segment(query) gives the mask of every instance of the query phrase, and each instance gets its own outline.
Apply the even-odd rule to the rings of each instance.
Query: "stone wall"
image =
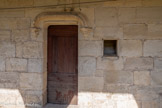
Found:
[[[87,27],[83,27],[79,26],[79,47],[78,86],[78,106],[74,107],[85,108],[162,108],[162,31],[162,0],[118,0],[95,4],[81,5],[81,11],[76,7],[74,11],[83,15],[88,25]],[[33,6],[54,5],[58,3],[51,0],[13,0],[1,0],[0,2],[0,107],[5,108],[41,108],[46,102],[46,62],[45,51],[44,49],[46,41],[42,33],[40,36],[39,31],[43,31],[43,28],[35,28],[34,23],[36,16],[44,12],[64,12],[64,6],[56,7],[37,8],[32,8]],[[117,40],[118,46],[118,57],[103,57],[103,40]],[[17,7],[29,7],[31,8],[11,9],[1,9],[2,8],[14,8]],[[80,0],[84,2],[88,0]],[[70,5],[66,7],[69,9]]]

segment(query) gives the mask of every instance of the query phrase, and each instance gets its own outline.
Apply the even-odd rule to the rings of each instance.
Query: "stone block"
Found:
[[[102,7],[103,8],[99,7],[101,8],[95,8],[95,25],[98,26],[117,26],[118,24],[117,13],[117,9],[116,8]]]
[[[29,59],[28,62],[28,72],[43,72],[43,60],[41,59]]]
[[[134,84],[136,85],[145,86],[149,86],[151,84],[151,80],[150,73],[149,71],[135,71],[134,74]]]
[[[24,42],[29,40],[29,30],[13,30],[12,33],[12,40],[16,42]]]
[[[0,72],[0,84],[2,88],[6,88],[9,89],[9,88],[13,89],[18,88],[19,84],[19,74],[15,72]]]
[[[151,7],[152,5],[152,7],[155,6],[153,7],[162,6],[162,1],[160,0],[143,0],[142,2],[143,6]]]
[[[42,84],[43,79],[42,75],[37,73],[20,73],[20,87],[21,89],[30,90],[42,90],[43,82]]]
[[[94,33],[94,37],[102,39],[122,39],[123,37],[123,29],[119,27],[96,27]]]
[[[122,70],[123,68],[123,59],[122,58],[112,59],[110,58],[112,57],[108,58],[104,57],[102,58],[98,57],[97,60],[97,69],[99,69],[103,70],[101,69],[106,70]]]
[[[118,48],[119,46],[118,51],[119,56],[133,57],[138,56],[142,56],[142,41],[138,40],[119,40],[118,43]]]
[[[24,17],[25,15],[24,10],[1,10],[0,13],[0,17],[5,18],[13,18]]]
[[[103,77],[104,75],[104,70],[96,70],[94,74],[96,77]]]
[[[103,45],[102,41],[79,41],[79,56],[93,56],[97,57],[98,56],[102,56],[102,43]]]
[[[154,61],[154,69],[157,70],[162,70],[162,58],[155,58]]]
[[[127,101],[118,101],[117,104],[117,108],[130,108],[131,105],[131,108],[139,108],[137,103],[136,100],[129,100]]]
[[[16,57],[22,58],[23,54],[23,43],[19,42],[17,42],[16,45]]]
[[[162,84],[162,80],[161,75],[162,77],[162,72],[160,71],[155,71],[151,72],[151,77],[152,81],[151,79],[151,84],[154,86],[161,86]]]
[[[78,92],[78,100],[79,108],[93,108],[93,102],[92,104],[93,98],[93,93],[86,92],[82,93],[84,92]]]
[[[21,72],[26,72],[27,70],[27,60],[26,59],[14,58],[8,58],[6,61],[6,71],[14,71],[18,72],[16,71]]]
[[[28,107],[31,106],[29,107],[33,106],[34,108],[34,104],[36,106],[41,106],[42,100],[42,91],[36,90],[38,91],[34,91],[33,90],[29,91],[26,91],[23,93],[25,102],[24,102]]]
[[[88,22],[89,27],[93,27],[94,25],[94,8],[88,8],[90,7],[86,8],[81,8],[81,12],[85,17],[87,24]],[[80,12],[80,11],[79,10],[79,12]]]
[[[17,7],[26,7],[33,6],[33,2],[34,4],[33,0],[5,0],[5,6],[6,8],[10,8],[14,7],[12,8]]]
[[[34,5],[37,6],[51,5],[59,5],[57,4],[61,3],[61,1],[57,1],[49,0],[43,1],[45,0],[34,0]]]
[[[20,29],[29,29],[30,28],[30,24],[31,22],[29,18],[19,18],[17,22],[17,28]]]
[[[5,71],[5,58],[4,57],[0,57],[0,70],[1,72]]]
[[[123,32],[124,39],[147,39],[147,36],[148,28],[146,24],[126,24],[128,25],[124,25]]]
[[[84,92],[82,91],[89,92],[102,92],[104,85],[104,81],[103,77],[79,77],[78,82],[78,86],[79,84],[78,89],[79,91]]]
[[[156,93],[157,92],[153,90],[148,87],[140,87],[142,88],[138,88],[137,90],[134,94],[134,98],[139,101],[149,101],[158,100],[159,99],[159,95]]]
[[[157,101],[151,100],[153,101],[143,101],[142,104],[142,108],[159,108],[160,106],[158,101]]]
[[[30,36],[33,41],[43,42],[43,36],[39,33],[40,31],[40,29],[36,28],[30,28]]]
[[[162,12],[162,7],[140,7],[138,8],[137,9],[137,22],[142,23],[158,23],[162,22],[161,20],[162,18],[161,10]]]
[[[151,58],[127,58],[124,65],[124,69],[127,70],[148,70],[153,69],[153,59]]]
[[[111,94],[105,93],[93,93],[93,108],[100,108],[98,107],[105,108],[114,108],[112,107],[116,106],[116,102],[112,100],[111,99]]]
[[[79,64],[78,62],[79,66],[78,65],[79,69],[78,67],[79,76],[93,76],[96,70],[96,58],[92,57],[79,57]]]
[[[15,57],[15,44],[12,42],[0,42],[0,56],[7,57]]]
[[[4,30],[2,31],[1,29],[0,34],[0,41],[10,41],[11,39],[11,35],[10,37],[11,33],[9,30]]]
[[[149,24],[148,27],[148,38],[151,39],[162,39],[162,24]]]
[[[161,48],[162,44],[162,40],[148,40],[144,42],[144,56],[158,57],[162,57],[162,46]]]
[[[97,40],[97,39],[93,37],[93,29],[91,28],[82,27],[81,29],[80,27],[80,32],[78,33],[80,33],[78,38],[80,39],[78,40]]]
[[[125,24],[126,22],[126,24],[131,23],[135,23],[136,21],[136,8],[119,8],[119,23]]]
[[[142,7],[142,1],[138,0],[127,0],[123,3],[124,5],[124,7],[130,7],[130,8],[134,7],[134,8],[138,7]],[[123,6],[122,5],[122,7],[123,7]]]
[[[110,93],[119,93],[123,94],[128,93],[131,85],[121,84],[105,84],[105,88],[104,91]]]
[[[22,46],[22,47],[17,46],[21,49],[20,50],[22,49],[22,53],[24,58],[42,58],[43,54],[43,46],[41,42],[25,42]]]
[[[104,80],[106,84],[131,84],[132,86],[133,82],[133,72],[127,71],[104,71]]]
[[[6,30],[12,29],[16,29],[17,27],[17,19],[15,18],[0,18],[0,26],[1,24],[0,29],[8,29]]]

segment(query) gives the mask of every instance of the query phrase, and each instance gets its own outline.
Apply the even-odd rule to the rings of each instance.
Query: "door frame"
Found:
[[[37,41],[43,43],[43,52],[42,50],[43,58],[43,62],[42,60],[43,65],[42,82],[41,84],[42,88],[42,105],[43,107],[46,103],[47,105],[47,49],[48,27],[51,25],[78,25],[78,44],[79,42],[79,38],[82,36],[84,36],[84,32],[87,28],[88,30],[90,29],[87,22],[86,18],[80,13],[62,13],[45,12],[47,13],[42,13],[38,15],[35,19],[33,24],[31,28],[31,35],[32,37],[36,37]],[[79,87],[79,74],[78,75],[78,89]],[[79,73],[79,69],[78,68],[78,73]],[[79,101],[79,97],[78,95],[78,99]],[[79,89],[77,90],[79,91]],[[77,93],[79,94],[79,92]],[[78,49],[79,51],[79,48]]]

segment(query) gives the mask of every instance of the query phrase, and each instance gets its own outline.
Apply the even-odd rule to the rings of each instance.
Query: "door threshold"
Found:
[[[67,105],[55,104],[48,103],[42,108],[79,108],[78,105]]]

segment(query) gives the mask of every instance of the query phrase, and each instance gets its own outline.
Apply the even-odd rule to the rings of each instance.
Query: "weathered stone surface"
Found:
[[[19,85],[19,74],[15,72],[0,72],[0,84],[1,86],[0,87],[3,88],[8,88],[6,89],[10,88],[14,89],[18,87]]]
[[[159,108],[160,107],[161,108],[159,105],[158,99],[157,101],[143,101],[142,104],[142,108]]]
[[[139,7],[138,9],[137,7],[137,21],[141,23],[157,23],[162,22],[161,20],[162,18],[162,13],[161,15],[162,8],[160,7],[145,7],[147,8],[143,7]]]
[[[123,30],[124,34],[122,35],[124,35],[124,39],[147,39],[147,30],[148,28],[146,24],[128,24],[124,26]]]
[[[12,42],[0,42],[0,56],[7,57],[15,57],[15,44]]]
[[[97,56],[95,57],[99,56],[102,56],[102,43],[103,45],[102,41],[80,41],[79,44],[79,56]]]
[[[15,18],[0,18],[0,26],[1,24],[0,29],[16,29],[17,27],[17,19]]]
[[[31,90],[30,91],[26,91],[23,93],[24,97],[25,103],[28,107],[41,106],[42,102],[42,98],[41,94],[42,96],[42,91],[40,90],[35,91]]]
[[[142,1],[138,0],[128,0],[122,4],[124,4],[124,7],[131,7],[129,8],[135,7],[133,8],[137,7],[141,7],[142,5]]]
[[[107,85],[103,87],[105,87],[104,90],[105,92],[112,93],[119,93],[124,94],[129,92],[129,89],[131,85],[119,84],[104,84]]]
[[[148,27],[148,35],[149,39],[162,39],[162,24],[149,24]]]
[[[6,8],[17,7],[24,7],[33,6],[33,0],[6,0],[8,1],[5,0],[5,6]]]
[[[31,40],[41,42],[43,42],[43,36],[39,33],[40,31],[40,29],[36,28],[30,28],[30,34]]]
[[[146,70],[153,69],[153,59],[151,58],[127,58],[125,62],[124,69],[127,70]]]
[[[79,57],[79,69],[78,67],[79,71],[77,72],[79,72],[79,76],[93,76],[96,70],[96,58],[92,57]]]
[[[103,77],[104,75],[104,70],[97,70],[97,68],[94,74],[96,77]]]
[[[81,108],[93,108],[93,102],[92,104],[93,98],[93,94],[88,92],[78,92],[78,103],[80,107]]]
[[[158,100],[159,99],[159,95],[153,90],[149,88],[143,88],[145,87],[141,88],[138,88],[136,92],[134,93],[134,97],[136,100],[143,101],[149,101]]]
[[[23,107],[18,107],[16,106],[16,102],[18,99],[22,101],[18,101],[22,103],[24,102],[24,101],[19,91],[20,90],[14,89],[0,89],[0,98],[1,96],[0,103],[2,104],[0,104],[2,108],[25,108]]]
[[[136,21],[136,8],[119,8],[119,23],[135,23]]]
[[[16,42],[22,42],[30,40],[29,39],[29,30],[13,30],[12,33],[12,40]]]
[[[146,0],[143,0],[142,2],[143,6],[151,7],[152,6],[156,7],[157,6],[162,6],[162,1],[160,0],[148,0],[150,1]]]
[[[22,19],[18,19],[17,26],[18,29],[29,29],[30,25],[30,19],[28,18],[20,18]]]
[[[23,43],[19,42],[17,42],[16,45],[16,57],[22,58],[23,54]]]
[[[134,74],[134,83],[135,85],[148,86],[151,84],[151,80],[150,73],[149,71],[135,71]]]
[[[10,41],[11,39],[11,35],[10,37],[11,33],[9,30],[6,30],[2,31],[1,29],[0,34],[0,41]]]
[[[0,17],[7,18],[8,18],[12,17],[10,18],[15,17],[13,18],[20,17],[24,17],[24,13],[25,15],[24,10],[3,10],[1,11],[0,12]]]
[[[34,0],[34,5],[37,6],[50,5],[55,5],[59,4],[59,2],[61,3],[61,1],[58,1],[49,0],[43,1],[45,0]]]
[[[162,80],[161,75],[162,77],[162,72],[160,71],[155,71],[151,72],[151,77],[152,81],[151,79],[151,84],[154,86],[161,86],[162,84]]]
[[[43,52],[43,48],[42,43],[36,42],[25,42],[22,47],[23,47],[22,50],[23,54],[22,52],[24,58],[42,58]],[[21,49],[20,46],[19,48]]]
[[[112,94],[108,93],[93,93],[93,108],[100,108],[98,107],[105,108],[112,108],[116,106],[116,102],[112,100],[111,101]]]
[[[119,27],[96,27],[94,33],[94,37],[95,37],[102,39],[122,39],[123,37],[123,29]]]
[[[95,22],[96,26],[116,26],[118,24],[117,15],[117,9],[115,8],[110,8],[107,7],[103,8],[95,8]],[[105,14],[105,13],[109,13],[110,14]]]
[[[80,39],[78,40],[95,40],[93,36],[93,29],[91,28],[80,28],[80,34],[78,38]],[[97,40],[97,39],[96,38],[96,40]]]
[[[41,59],[29,59],[28,62],[28,72],[43,72],[43,60]]]
[[[131,105],[131,108],[139,108],[137,103],[136,100],[131,100],[123,101],[125,100],[121,101],[118,101],[117,104],[117,108],[130,108]]]
[[[110,56],[110,59],[105,57],[104,59],[104,57],[102,58],[98,57],[97,60],[97,69],[111,70],[122,70],[123,68],[123,59],[121,58],[113,59],[112,60]]]
[[[81,8],[81,12],[85,17],[86,15],[86,20],[89,26],[92,27],[94,26],[94,18],[95,20],[94,15],[94,8]]]
[[[142,56],[142,41],[138,40],[119,40],[119,44],[118,42],[119,46],[118,44],[119,50],[118,52],[119,56],[133,57],[138,56]]]
[[[101,92],[102,92],[104,85],[104,81],[103,77],[79,77],[78,82],[79,87],[78,88],[79,91],[84,92],[82,91],[89,92],[87,91],[94,92],[98,92],[96,91]]]
[[[154,61],[154,69],[157,70],[162,70],[162,58],[155,58]]]
[[[42,75],[37,73],[20,73],[20,88],[25,89],[40,90],[42,89]]]
[[[162,44],[162,40],[148,40],[144,42],[144,56],[148,56],[157,57],[162,57],[162,46],[161,48]]]
[[[127,71],[106,71],[105,70],[104,75],[105,84],[133,84],[133,72]]]
[[[3,71],[5,71],[5,58],[4,57],[0,57],[0,69],[1,73]]]
[[[6,71],[12,71],[25,72],[27,71],[27,60],[25,59],[14,58],[10,58],[6,60]]]

